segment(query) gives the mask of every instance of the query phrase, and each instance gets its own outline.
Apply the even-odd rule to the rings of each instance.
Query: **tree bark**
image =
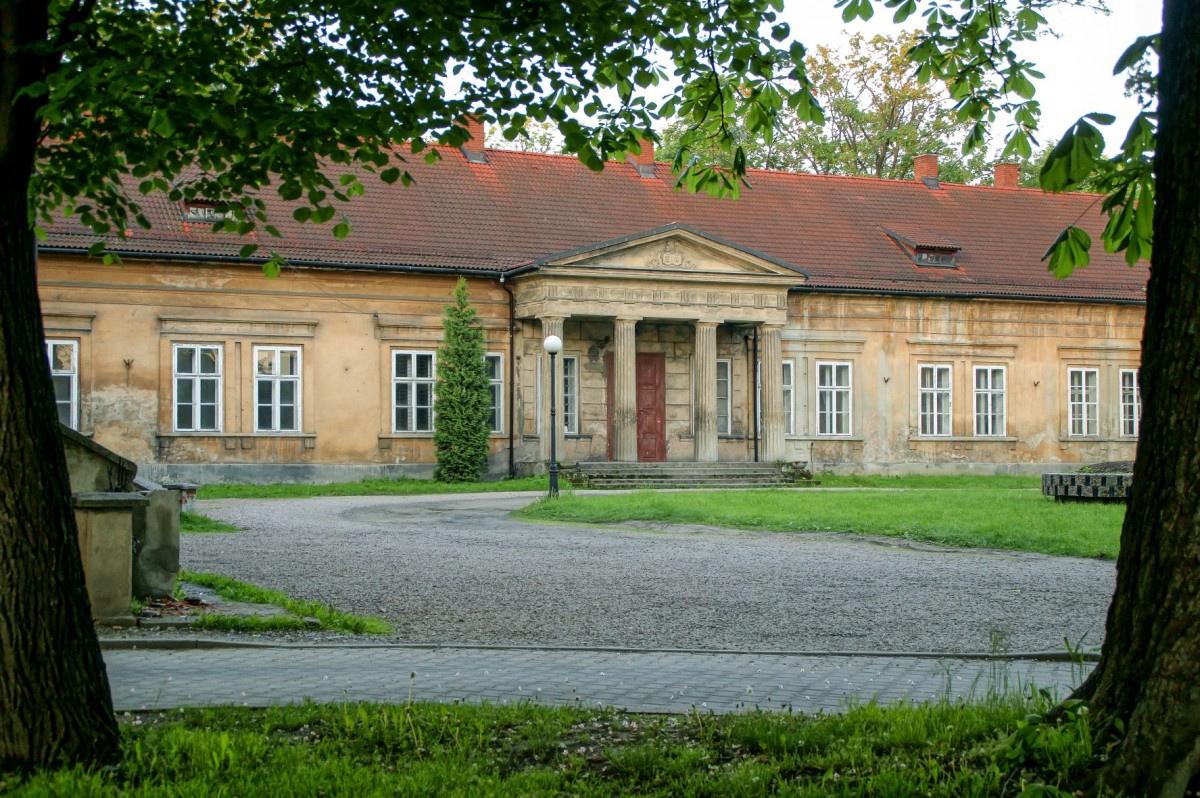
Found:
[[[1120,741],[1111,760],[1099,769],[1097,783],[1132,795],[1181,796],[1200,771],[1200,517],[1200,37],[1200,0],[1165,0],[1159,88],[1160,129],[1155,160],[1157,184],[1153,263],[1148,289],[1140,378],[1144,411],[1133,485],[1121,538],[1117,584],[1099,665],[1077,694],[1089,701],[1099,725]]]
[[[21,88],[43,78],[46,62],[30,51],[29,44],[47,41],[47,4],[0,1],[0,200],[0,336],[0,771],[75,763],[95,764],[116,761],[120,745],[105,671],[91,617],[47,359],[37,290],[35,245],[27,197],[39,135],[34,99],[17,96]]]

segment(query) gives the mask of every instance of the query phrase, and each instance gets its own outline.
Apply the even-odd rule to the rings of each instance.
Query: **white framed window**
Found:
[[[718,435],[731,435],[731,402],[732,396],[731,361],[727,359],[717,359],[716,364],[716,375],[717,431]]]
[[[220,432],[222,427],[221,401],[222,397],[222,346],[210,344],[173,344],[173,427],[176,432]]]
[[[434,388],[436,372],[435,352],[392,350],[393,410],[393,433],[432,433],[434,424]]]
[[[1119,373],[1120,385],[1121,435],[1127,437],[1138,437],[1140,430],[1141,403],[1140,398],[1139,373],[1138,369],[1121,369]]]
[[[562,356],[562,429],[565,434],[578,434],[579,428],[579,381],[578,360],[577,356]]]
[[[73,429],[78,429],[79,416],[78,397],[78,342],[74,340],[54,339],[47,339],[45,343],[59,421]]]
[[[301,428],[301,348],[288,346],[255,346],[253,350],[255,364],[255,432],[299,432]]]
[[[817,383],[816,389],[817,435],[836,436],[850,435],[852,431],[851,419],[852,403],[852,364],[848,362],[825,362],[819,361],[815,363]]]
[[[503,390],[503,359],[501,354],[486,354],[485,359],[489,381],[490,404],[489,429],[492,433],[502,433],[504,429],[503,413],[504,409]]]
[[[991,436],[1004,436],[1006,432],[1006,369],[1002,366],[974,366],[974,435],[982,437]]]
[[[1068,368],[1068,415],[1069,423],[1068,432],[1070,436],[1095,436],[1099,435],[1098,422],[1098,368]]]
[[[919,435],[924,436],[950,436],[952,429],[951,401],[952,397],[951,366],[947,364],[920,364],[919,369]]]
[[[784,427],[784,435],[795,435],[795,415],[794,411],[795,403],[794,376],[795,372],[794,361],[785,359],[782,363],[782,375],[781,379]]]

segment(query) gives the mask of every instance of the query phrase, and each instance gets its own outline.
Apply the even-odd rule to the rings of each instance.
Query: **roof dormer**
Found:
[[[923,227],[901,227],[894,226],[880,228],[918,267],[949,269],[958,268],[957,257],[962,248],[955,242]]]

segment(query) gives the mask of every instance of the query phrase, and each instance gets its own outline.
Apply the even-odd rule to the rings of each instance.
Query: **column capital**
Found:
[[[708,328],[710,327],[715,328],[724,322],[712,320],[695,320],[691,323],[697,328]]]

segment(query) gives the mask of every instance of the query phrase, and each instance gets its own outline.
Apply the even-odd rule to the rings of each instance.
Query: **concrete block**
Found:
[[[72,498],[79,534],[79,545],[85,573],[85,579],[94,619],[103,622],[129,619],[132,594],[132,534],[134,513],[148,504],[148,500],[138,493],[78,493]]]
[[[139,599],[165,598],[171,595],[179,568],[179,516],[181,508],[180,493],[174,490],[159,490],[146,493],[147,502],[134,517],[133,533],[132,594]]]

